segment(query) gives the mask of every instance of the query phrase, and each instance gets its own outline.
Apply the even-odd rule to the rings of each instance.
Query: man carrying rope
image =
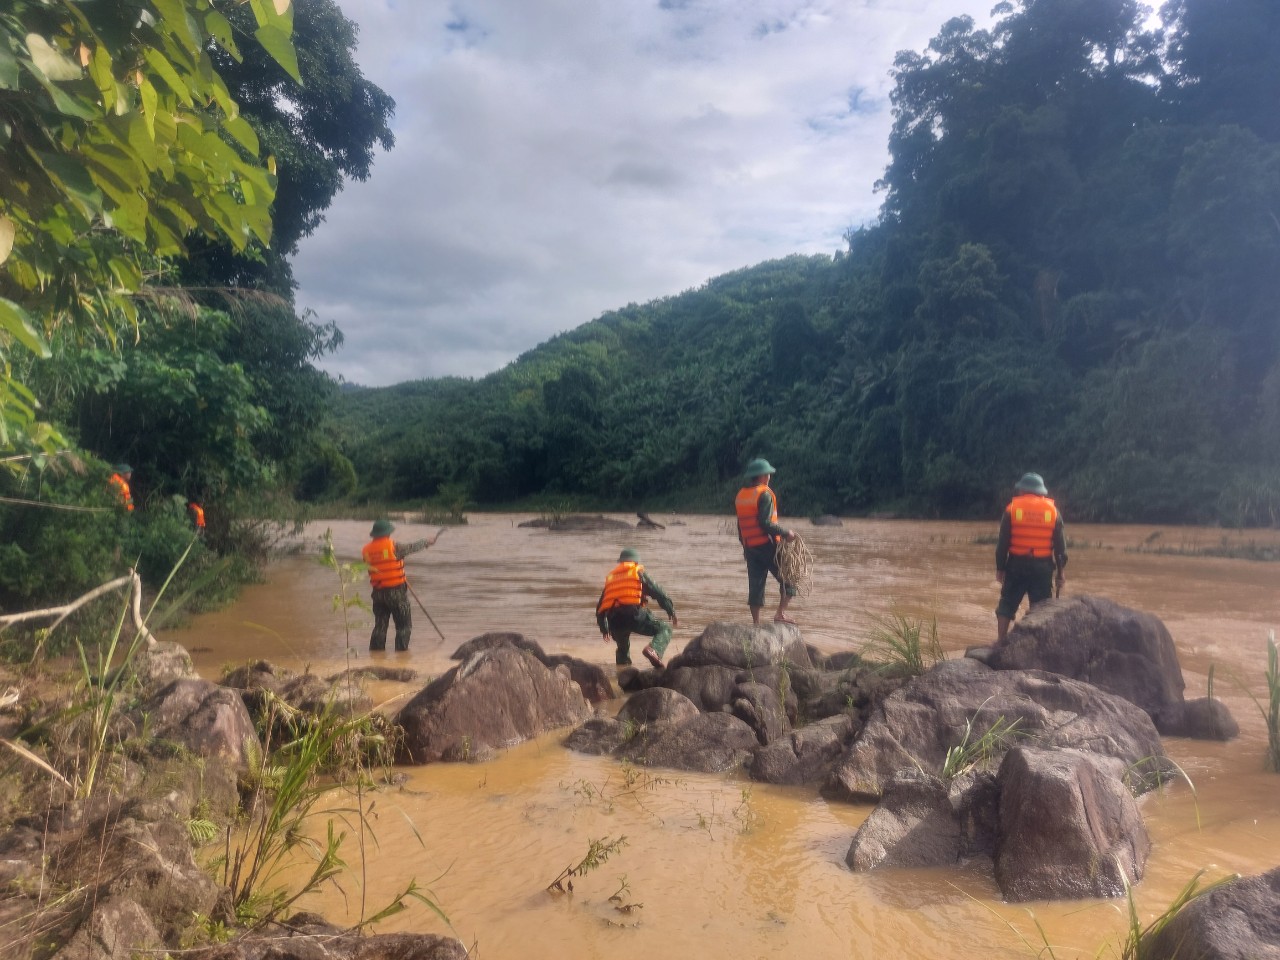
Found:
[[[605,642],[612,640],[616,643],[615,662],[620,677],[624,668],[630,665],[630,637],[632,632],[653,638],[641,652],[657,670],[664,669],[663,656],[671,638],[673,626],[679,626],[673,603],[665,593],[645,572],[636,549],[622,549],[617,564],[607,576],[596,609],[597,624]],[[659,620],[644,606],[649,597],[655,599],[669,617],[670,625]]]
[[[394,542],[390,535],[396,529],[386,518],[379,518],[373,525],[370,533],[371,541],[362,548],[362,558],[368,568],[372,589],[372,605],[374,620],[369,649],[375,651],[384,651],[389,621],[394,620],[396,631],[394,644],[396,652],[408,651],[412,628],[412,617],[408,599],[408,586],[403,562],[405,557],[435,544],[439,534],[405,544]]]
[[[796,623],[785,613],[790,601],[797,593],[795,586],[785,581],[779,571],[777,560],[778,543],[783,540],[795,540],[796,533],[777,524],[777,500],[770,486],[771,477],[776,471],[766,459],[758,458],[748,464],[745,473],[747,484],[738,492],[735,502],[738,533],[746,561],[749,585],[748,603],[754,624],[759,625],[768,577],[771,573],[780,585],[780,598],[773,620],[780,623]]]

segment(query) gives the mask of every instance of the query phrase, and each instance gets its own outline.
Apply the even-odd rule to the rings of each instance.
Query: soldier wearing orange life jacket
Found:
[[[367,566],[372,588],[372,605],[374,621],[369,650],[384,651],[389,621],[394,620],[396,631],[394,644],[396,651],[407,652],[411,636],[412,620],[408,597],[407,580],[404,569],[404,558],[435,543],[438,535],[399,545],[389,535],[396,529],[387,519],[378,519],[373,525],[370,535],[373,539],[362,548],[362,558]]]
[[[1027,472],[1015,486],[1015,495],[1002,515],[996,549],[996,577],[1001,585],[1000,599],[996,611],[999,642],[1004,640],[1024,596],[1028,596],[1032,605],[1051,597],[1055,573],[1059,591],[1065,580],[1066,552],[1063,520],[1040,475]]]
[[[126,463],[115,464],[108,481],[119,499],[120,504],[127,513],[132,513],[135,509],[129,482],[132,476],[132,467]]]
[[[769,485],[775,470],[767,460],[758,458],[749,463],[745,471],[746,486],[740,489],[735,500],[738,533],[746,562],[749,582],[748,603],[754,624],[759,625],[768,577],[771,573],[779,583],[780,596],[774,622],[795,623],[785,612],[797,589],[782,580],[776,560],[777,543],[795,538],[794,532],[777,525],[777,499]]]
[[[630,666],[630,637],[633,632],[653,638],[641,653],[657,669],[664,669],[663,656],[671,638],[672,628],[679,625],[672,601],[644,570],[638,552],[628,547],[620,552],[617,565],[608,574],[596,607],[597,625],[605,642],[613,641],[616,645],[615,661],[620,676],[624,667]],[[670,625],[659,620],[644,606],[650,597],[657,601],[670,620]]]

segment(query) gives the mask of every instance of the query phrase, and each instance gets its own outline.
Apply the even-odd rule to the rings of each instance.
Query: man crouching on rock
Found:
[[[411,611],[408,600],[407,580],[404,569],[404,558],[435,543],[438,535],[404,544],[397,543],[390,538],[395,527],[386,519],[377,519],[371,530],[371,541],[362,548],[362,557],[368,568],[372,589],[372,604],[374,623],[369,649],[373,651],[384,651],[389,621],[395,619],[395,651],[408,651],[412,627]]]
[[[606,643],[612,639],[616,644],[615,661],[620,676],[624,667],[630,666],[630,637],[633,632],[653,638],[641,652],[656,669],[664,669],[663,655],[670,641],[673,627],[679,626],[673,603],[661,588],[645,573],[637,551],[628,548],[621,551],[617,564],[607,576],[596,609],[597,624]],[[648,597],[654,598],[668,616],[670,625],[658,620],[645,606]]]

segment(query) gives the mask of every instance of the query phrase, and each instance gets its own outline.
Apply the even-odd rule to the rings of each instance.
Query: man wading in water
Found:
[[[1067,559],[1063,520],[1038,473],[1026,473],[1015,486],[1015,495],[1002,515],[996,549],[996,577],[1001,586],[1000,600],[997,607],[998,641],[1004,640],[1024,596],[1028,596],[1032,605],[1051,597],[1055,570],[1059,592],[1064,582]]]
[[[404,558],[434,544],[439,534],[402,545],[395,543],[389,535],[396,529],[387,519],[378,519],[373,525],[370,535],[373,539],[362,548],[362,558],[367,565],[372,587],[372,604],[374,623],[369,649],[375,651],[384,651],[389,620],[394,619],[396,630],[394,645],[396,651],[407,651],[411,637],[412,621],[408,598],[407,579],[404,570]]]
[[[777,525],[777,500],[769,485],[771,477],[776,471],[766,459],[755,459],[746,466],[745,475],[748,484],[738,492],[735,502],[738,533],[746,561],[749,585],[748,602],[754,624],[759,625],[768,577],[771,573],[780,584],[780,599],[773,620],[782,623],[795,623],[785,612],[797,589],[783,580],[776,562],[777,546],[780,540],[791,540],[795,538],[794,532]]]
[[[617,564],[607,576],[596,609],[597,623],[605,643],[612,639],[616,644],[615,661],[620,677],[624,667],[630,666],[630,636],[633,632],[653,638],[641,652],[656,669],[664,669],[663,656],[671,638],[672,627],[679,626],[673,603],[659,586],[645,573],[637,551],[628,548],[621,551]],[[655,599],[670,619],[670,625],[658,620],[644,605],[649,596]]]

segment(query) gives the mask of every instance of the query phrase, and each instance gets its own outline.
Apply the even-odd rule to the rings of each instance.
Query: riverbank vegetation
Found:
[[[0,19],[0,178],[9,187],[0,201],[0,609],[64,600],[134,566],[151,589],[193,540],[187,502],[203,504],[208,531],[194,546],[172,594],[207,606],[224,600],[261,565],[278,523],[298,515],[294,499],[351,492],[356,479],[321,427],[335,384],[313,364],[342,343],[340,330],[296,309],[289,259],[348,178],[367,178],[376,149],[391,147],[392,99],[364,78],[354,60],[356,29],[333,0],[222,5],[190,0],[158,7],[139,2],[78,8],[19,0]],[[112,463],[130,463],[134,511],[127,516],[107,483]]]
[[[1272,61],[1280,10],[1240,0],[1173,0],[1157,24],[1133,3],[1003,3],[988,28],[964,16],[947,22],[925,51],[900,53],[894,64],[894,122],[878,220],[851,231],[836,256],[795,256],[733,272],[678,295],[613,311],[530,350],[506,369],[476,381],[447,378],[340,394],[335,443],[354,465],[367,500],[424,498],[452,485],[479,505],[557,496],[625,510],[641,506],[723,510],[745,461],[762,453],[781,469],[775,481],[784,511],[794,514],[886,511],[923,516],[994,516],[1017,476],[1039,469],[1072,520],[1274,525],[1280,515],[1280,227],[1280,131],[1272,105],[1280,89]]]

